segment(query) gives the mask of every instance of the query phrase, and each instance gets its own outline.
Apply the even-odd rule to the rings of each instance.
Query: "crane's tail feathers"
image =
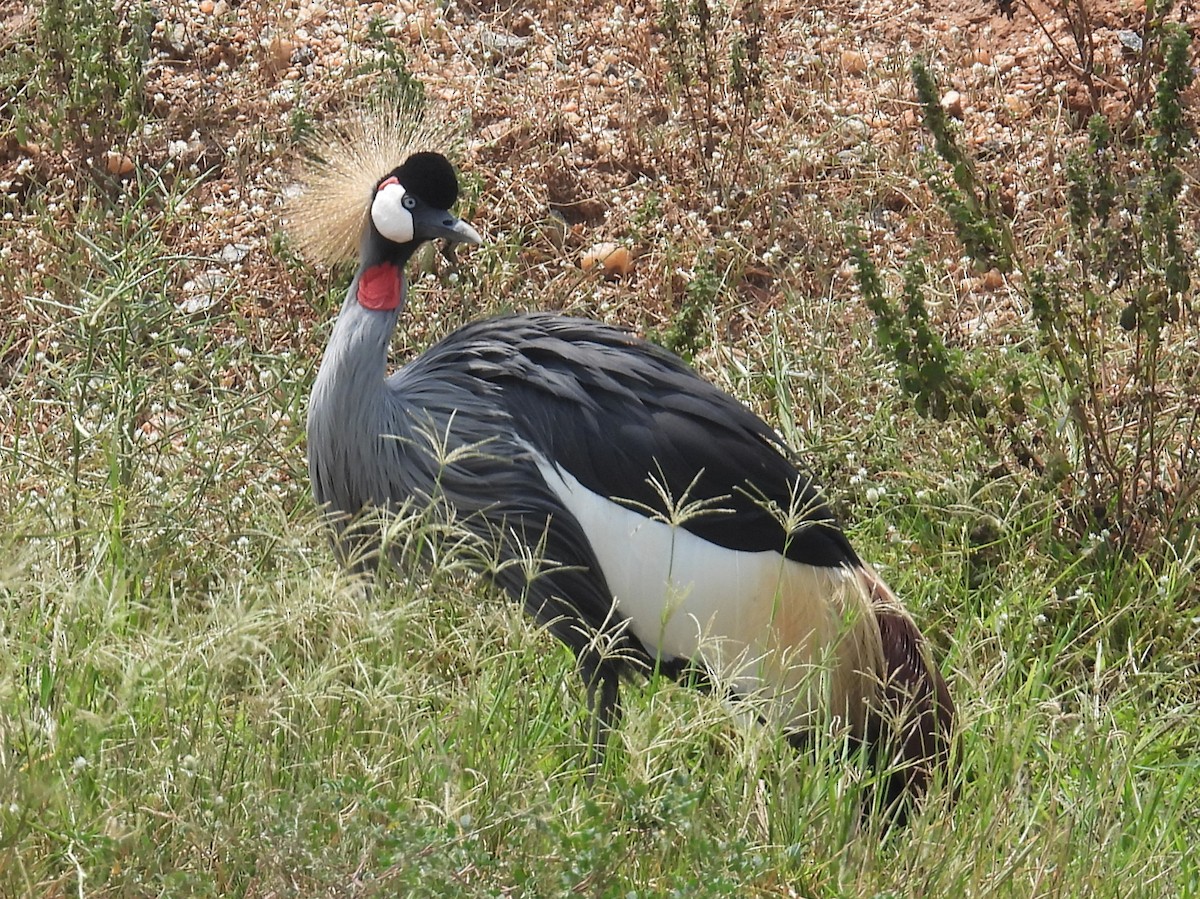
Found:
[[[300,190],[287,204],[284,215],[288,232],[307,260],[331,265],[347,261],[356,255],[372,193],[377,181],[415,152],[434,151],[447,155],[461,144],[462,130],[444,110],[411,100],[401,101],[377,99],[352,110],[347,116],[318,130],[305,144],[307,156],[300,173]]]
[[[926,639],[892,591],[873,568],[865,564],[858,575],[871,600],[881,637],[884,667],[881,673],[881,706],[876,726],[880,731],[871,742],[878,740],[879,761],[893,769],[884,790],[884,804],[899,820],[905,816],[907,803],[923,794],[937,771],[945,772],[949,764],[953,739],[955,709],[947,684],[932,656]]]

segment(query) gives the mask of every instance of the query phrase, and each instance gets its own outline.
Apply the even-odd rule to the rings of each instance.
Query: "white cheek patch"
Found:
[[[410,211],[404,207],[403,200],[406,194],[404,187],[394,180],[384,183],[377,191],[371,207],[371,217],[376,228],[385,238],[396,243],[407,243],[414,239],[414,222]]]

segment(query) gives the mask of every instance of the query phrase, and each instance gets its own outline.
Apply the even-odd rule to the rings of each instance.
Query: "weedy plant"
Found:
[[[371,17],[366,30],[367,45],[373,52],[359,69],[365,74],[380,73],[386,81],[383,90],[393,96],[397,105],[408,103],[418,104],[424,100],[424,85],[410,73],[405,54],[399,42],[388,29],[386,20],[379,17]]]
[[[672,79],[680,95],[684,114],[693,138],[695,161],[706,185],[723,201],[733,192],[744,170],[750,145],[750,125],[762,105],[762,47],[765,31],[762,4],[756,0],[743,4],[737,17],[708,0],[691,0],[684,5],[675,0],[666,0],[660,21]]]
[[[140,123],[143,101],[143,76],[153,28],[153,14],[149,4],[138,2],[109,3],[102,0],[48,0],[40,5],[38,19],[28,42],[5,54],[0,77],[4,83],[3,94],[17,99],[13,118],[17,139],[22,142],[48,140],[58,152],[68,140],[87,153],[107,150],[130,135]]]
[[[962,250],[978,267],[1007,273],[1035,332],[999,358],[985,348],[969,351],[950,345],[935,323],[925,297],[926,272],[919,252],[907,266],[901,296],[893,298],[858,236],[851,236],[860,289],[876,320],[878,341],[897,363],[900,384],[921,414],[944,420],[953,415],[968,421],[994,464],[1009,472],[1031,472],[1051,483],[1063,499],[1068,525],[1086,533],[1110,535],[1119,549],[1151,549],[1161,537],[1180,547],[1190,538],[1200,496],[1200,415],[1192,399],[1200,392],[1196,365],[1194,291],[1191,273],[1195,235],[1184,226],[1182,163],[1192,144],[1180,97],[1192,82],[1189,35],[1183,28],[1163,27],[1165,50],[1147,131],[1138,141],[1119,142],[1102,116],[1091,119],[1086,147],[1070,156],[1066,169],[1067,229],[1052,252],[1020,244],[941,106],[933,77],[923,63],[914,63],[913,76],[935,152],[925,162],[926,180],[949,217]]]
[[[1021,7],[1034,21],[1056,56],[1080,81],[1087,92],[1090,110],[1100,110],[1103,96],[1122,97],[1126,104],[1124,118],[1126,123],[1149,106],[1155,96],[1152,86],[1155,73],[1162,69],[1171,31],[1168,20],[1176,6],[1175,0],[1150,0],[1143,5],[1142,18],[1138,29],[1121,31],[1122,62],[1116,65],[1105,62],[1103,53],[1098,54],[1097,33],[1099,23],[1088,0],[1065,0],[1053,8],[1066,22],[1073,46],[1065,47],[1047,21],[1044,12],[1027,0],[1022,0]],[[1002,0],[1003,8],[1011,15],[1012,0]]]
[[[684,299],[669,328],[661,337],[662,344],[685,359],[690,361],[709,344],[706,325],[724,286],[724,277],[708,262],[698,262],[694,272],[684,288]]]

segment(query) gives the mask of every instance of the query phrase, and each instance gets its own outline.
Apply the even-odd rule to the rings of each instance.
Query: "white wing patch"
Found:
[[[810,725],[812,715],[832,701],[834,715],[848,715],[851,724],[860,725],[882,650],[868,599],[854,570],[845,567],[827,568],[798,563],[776,552],[739,551],[715,545],[678,526],[656,520],[589,490],[570,474],[533,451],[546,483],[582,526],[597,557],[620,614],[630,620],[630,629],[652,656],[701,660],[718,681],[746,697],[758,695],[768,700],[785,721],[795,726]]]

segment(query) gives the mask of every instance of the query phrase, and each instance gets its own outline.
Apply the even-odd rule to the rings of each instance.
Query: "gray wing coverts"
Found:
[[[668,503],[699,502],[707,508],[682,526],[714,544],[738,550],[780,552],[797,561],[820,566],[858,564],[856,556],[807,473],[797,466],[773,431],[741,403],[703,379],[672,354],[620,330],[589,321],[542,314],[503,317],[475,323],[452,334],[395,378],[407,393],[413,377],[437,377],[472,384],[505,410],[520,437],[598,494],[670,518]],[[803,510],[804,525],[788,533],[779,518],[790,510]]]

